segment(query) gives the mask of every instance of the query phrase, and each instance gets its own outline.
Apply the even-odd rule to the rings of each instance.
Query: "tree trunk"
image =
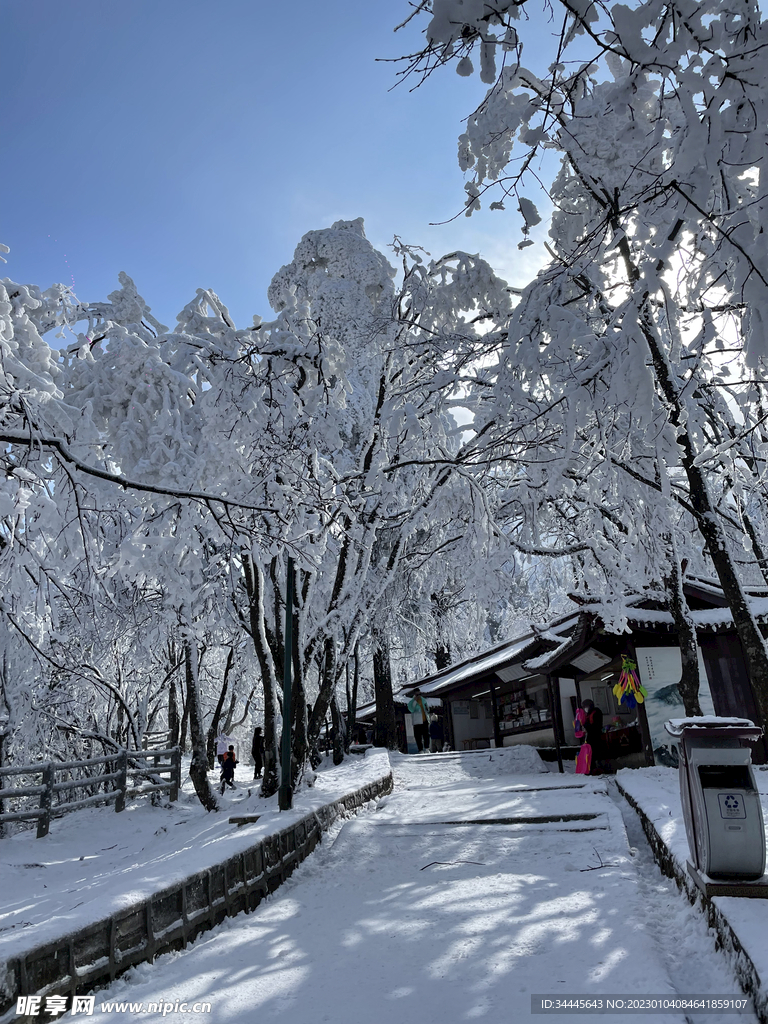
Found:
[[[353,673],[353,679],[351,687],[349,679],[350,671],[350,661],[348,660],[346,666],[347,715],[347,730],[345,751],[348,752],[349,744],[355,739],[356,717],[357,701],[359,686],[359,644],[356,644],[352,655]]]
[[[757,724],[764,727],[768,721],[768,654],[763,637],[751,612],[746,595],[739,580],[728,538],[710,496],[708,484],[702,468],[696,462],[697,453],[679,397],[671,377],[668,364],[653,330],[646,322],[642,327],[651,352],[658,380],[669,405],[670,421],[677,431],[681,460],[689,484],[689,499],[695,515],[698,528],[705,542],[742,644],[751,687],[760,719]]]
[[[212,721],[207,734],[207,740],[206,744],[209,770],[215,768],[215,740],[218,733],[219,723],[228,686],[229,675],[234,659],[234,648],[230,647],[228,653],[221,690]]]
[[[169,693],[168,722],[169,732],[169,742],[171,746],[175,746],[179,745],[180,737],[180,723],[177,699],[176,684],[173,678],[170,680]]]
[[[664,581],[676,627],[681,656],[682,670],[678,687],[684,706],[686,716],[702,716],[699,700],[699,674],[698,645],[696,635],[683,589],[681,572],[674,538],[670,538],[671,543],[670,558],[670,571]]]
[[[308,758],[308,720],[302,661],[300,649],[299,622],[299,610],[294,603],[292,631],[293,685],[292,701],[293,705],[293,721],[292,744],[293,749],[292,764],[292,785],[295,790]]]
[[[448,605],[448,598],[443,594],[432,592],[431,597],[432,618],[436,635],[435,646],[433,655],[437,671],[441,671],[450,666],[451,662],[450,644],[444,640],[444,621],[447,615]]]
[[[394,703],[389,652],[387,638],[377,633],[372,633],[373,649],[373,668],[376,711],[376,729],[378,735],[383,735],[387,749],[397,750],[397,741]]]
[[[198,798],[207,811],[219,810],[219,804],[208,780],[208,769],[205,736],[203,725],[198,675],[198,653],[196,641],[188,637],[185,642],[185,658],[187,697],[192,745],[192,757],[189,773]]]
[[[451,657],[450,646],[439,643],[436,647],[434,654],[435,665],[438,672],[450,667],[451,663]]]
[[[310,761],[313,768],[317,768],[322,759],[318,747],[320,733],[326,718],[331,699],[333,695],[336,683],[336,659],[335,642],[333,637],[327,636],[324,642],[324,653],[322,674],[318,695],[310,717],[308,731],[308,743],[310,754]]]
[[[330,705],[331,716],[333,731],[333,762],[335,766],[343,762],[344,754],[346,732],[342,716],[339,711],[335,693],[331,698]]]
[[[223,727],[223,731],[228,734],[233,727],[234,716],[236,705],[237,694],[234,685],[231,690],[229,706],[225,719]]]
[[[275,703],[275,695],[277,687],[274,669],[274,663],[269,649],[263,621],[264,597],[264,586],[263,575],[254,562],[249,551],[242,551],[242,562],[249,605],[249,619],[255,651],[260,668],[264,695],[264,768],[261,792],[262,797],[268,797],[276,793],[279,785]]]
[[[183,695],[183,707],[181,721],[181,731],[179,745],[182,752],[185,752],[187,748],[187,740],[189,719],[190,705],[188,694],[185,687],[185,692]]]

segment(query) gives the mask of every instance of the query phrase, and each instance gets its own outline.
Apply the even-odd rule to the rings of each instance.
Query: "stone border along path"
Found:
[[[392,773],[310,813],[292,825],[218,865],[196,874],[98,922],[40,946],[0,965],[0,1019],[22,1020],[13,1013],[19,995],[75,995],[105,986],[134,965],[151,960],[161,954],[184,948],[201,933],[242,912],[250,912],[281,885],[316,846],[322,835],[343,812],[356,810],[377,797],[390,793],[394,785]]]
[[[732,960],[737,978],[745,994],[752,998],[756,1015],[762,1024],[768,1024],[768,991],[764,987],[754,963],[743,947],[724,914],[714,903],[713,899],[705,896],[686,872],[678,863],[639,803],[624,789],[618,780],[614,780],[618,790],[637,814],[661,872],[666,876],[673,879],[692,905],[700,901],[701,909],[706,913],[709,926],[716,932],[719,948],[723,948]]]

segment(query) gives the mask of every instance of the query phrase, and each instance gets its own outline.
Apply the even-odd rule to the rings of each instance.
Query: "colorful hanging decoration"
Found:
[[[633,709],[647,697],[647,691],[642,685],[638,676],[636,663],[627,655],[622,655],[622,667],[618,682],[613,689],[615,697],[628,708]]]
[[[586,735],[586,730],[585,726],[586,718],[586,713],[583,708],[577,708],[574,723],[574,735],[577,740],[583,739]]]

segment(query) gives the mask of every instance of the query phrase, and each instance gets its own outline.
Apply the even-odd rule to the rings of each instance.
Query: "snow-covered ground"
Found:
[[[669,768],[656,767],[637,770],[621,770],[616,777],[622,787],[637,803],[652,823],[682,872],[686,873],[686,862],[691,859],[683,820],[677,771]],[[768,900],[730,897],[714,897],[713,901],[726,919],[755,967],[764,987],[768,990]],[[760,796],[768,835],[768,769],[756,766],[755,777]]]
[[[95,1017],[110,1018],[122,1002],[143,1020],[161,1019],[162,1013],[146,1012],[148,1003],[210,1002],[211,1014],[167,1012],[163,1019],[311,1024],[351,1019],[383,1024],[395,1019],[430,1024],[479,1020],[512,1021],[529,1018],[532,993],[566,996],[713,994],[739,996],[739,989],[700,914],[661,877],[639,833],[628,846],[622,812],[605,781],[544,772],[505,750],[472,754],[392,756],[397,789],[371,810],[335,828],[333,842],[324,842],[273,896],[251,914],[232,919],[185,950],[140,966],[97,995]],[[686,1021],[685,1013],[654,1014],[656,1022]],[[688,1018],[702,1024],[731,1018],[716,1014]],[[608,1013],[598,1018],[608,1024],[626,1017]],[[636,816],[627,809],[629,827],[637,832]],[[737,1018],[744,1024],[755,1024],[750,1013]],[[567,1012],[557,1020],[577,1019]]]
[[[49,835],[39,840],[31,830],[0,841],[0,961],[102,919],[194,873],[220,863],[320,807],[390,773],[387,753],[378,751],[366,758],[348,758],[338,768],[326,757],[311,787],[298,790],[292,811],[278,812],[277,795],[267,800],[260,798],[252,767],[237,766],[234,791],[225,791],[222,813],[206,814],[187,779],[177,802],[153,808],[147,799],[130,804],[118,815],[111,806],[79,811],[54,820]],[[260,814],[260,821],[239,828],[229,823],[229,814]],[[218,771],[210,773],[211,783],[218,781]]]

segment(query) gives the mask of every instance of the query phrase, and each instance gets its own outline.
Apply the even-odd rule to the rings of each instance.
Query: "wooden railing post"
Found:
[[[46,787],[44,792],[40,795],[40,810],[42,812],[38,818],[37,833],[37,838],[41,838],[47,835],[49,831],[53,799],[54,767],[53,763],[47,763],[42,770],[42,784]]]
[[[171,758],[173,769],[171,776],[172,786],[169,793],[169,797],[170,801],[177,801],[181,784],[181,751],[180,747],[176,747],[173,752]]]
[[[120,774],[118,779],[116,788],[120,791],[116,799],[115,804],[115,808],[116,812],[122,812],[125,807],[125,801],[127,789],[127,778],[128,756],[127,750],[123,750],[118,756],[117,761],[117,770]]]

